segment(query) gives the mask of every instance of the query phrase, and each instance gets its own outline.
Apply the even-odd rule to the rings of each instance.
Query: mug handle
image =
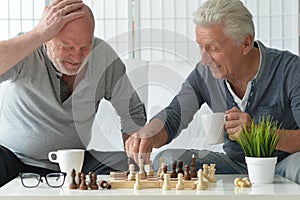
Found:
[[[58,163],[58,158],[57,151],[52,151],[48,153],[48,159],[52,162]],[[53,155],[57,156],[56,157],[56,159],[53,159],[52,156]]]
[[[228,122],[227,121],[227,116],[228,115],[224,114],[224,123]]]

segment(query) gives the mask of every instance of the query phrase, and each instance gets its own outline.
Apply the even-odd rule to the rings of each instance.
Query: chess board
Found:
[[[146,173],[144,170],[144,166],[142,161],[140,158],[139,167],[140,171],[138,172],[134,171],[134,165],[129,163],[129,172],[110,172],[110,178],[109,183],[112,188],[131,188],[138,189],[135,187],[142,188],[166,188],[170,189],[174,188],[189,189],[204,189],[208,187],[209,182],[216,182],[215,171],[215,164],[203,164],[203,173],[201,168],[197,175],[195,167],[195,159],[193,155],[191,165],[192,170],[190,171],[188,165],[185,165],[185,171],[182,170],[183,165],[183,161],[176,162],[172,163],[172,172],[168,171],[167,166],[160,159],[160,171],[156,172],[157,176],[153,175],[155,174],[152,168],[152,161],[150,161],[150,170]],[[167,175],[166,181],[163,180],[164,175]],[[179,179],[179,173],[181,173],[181,177]],[[176,167],[178,167],[178,171],[176,171]],[[175,177],[177,178],[170,178]]]
[[[112,187],[113,188],[128,188],[133,189],[136,182],[135,180],[128,180],[125,172],[111,172],[110,175],[109,181],[108,181]],[[153,177],[146,177],[140,180],[141,187],[144,188],[162,188],[165,181],[155,176],[151,176]],[[196,189],[198,180],[198,178],[191,178],[191,180],[183,180],[183,185],[185,190],[188,189],[192,189],[190,190]],[[178,182],[178,178],[170,178],[170,187],[175,189]],[[211,182],[206,179],[204,181],[206,185],[211,184],[209,183]]]
[[[77,176],[79,180],[78,184],[75,179],[76,173],[74,169],[71,174],[72,182],[69,187],[71,189],[77,189],[86,190],[89,188],[96,191],[99,187],[108,189],[113,188],[132,188],[136,190],[139,190],[143,188],[161,188],[167,190],[174,188],[178,190],[187,189],[194,189],[201,190],[205,189],[209,187],[209,183],[216,183],[215,168],[215,164],[203,164],[203,170],[199,169],[198,174],[196,170],[195,159],[193,155],[191,165],[191,171],[189,165],[185,165],[185,171],[183,171],[183,162],[179,160],[177,166],[177,162],[173,162],[172,167],[172,171],[168,171],[168,166],[163,163],[161,159],[159,161],[161,168],[155,173],[152,167],[152,161],[149,162],[149,167],[147,172],[145,172],[144,165],[142,160],[140,157],[139,168],[139,172],[136,173],[134,164],[128,163],[130,169],[126,172],[112,172],[111,171],[108,182],[101,179],[98,185],[97,179],[97,175],[91,172],[89,174],[89,182],[87,185],[86,175],[79,172]],[[175,168],[178,167],[178,170]]]

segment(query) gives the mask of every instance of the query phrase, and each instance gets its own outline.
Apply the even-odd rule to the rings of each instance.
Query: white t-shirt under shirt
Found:
[[[260,58],[259,67],[257,72],[255,76],[252,80],[248,82],[246,90],[244,95],[242,99],[238,97],[232,89],[229,82],[226,79],[226,84],[228,89],[233,97],[235,102],[236,102],[240,109],[240,110],[244,112],[245,111],[249,96],[253,94],[250,94],[252,83],[255,79],[259,73],[261,66],[261,53],[259,49],[260,54]]]

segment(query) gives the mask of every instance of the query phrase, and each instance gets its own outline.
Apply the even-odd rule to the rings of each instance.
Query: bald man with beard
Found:
[[[30,31],[0,42],[0,162],[0,187],[17,176],[20,172],[47,173],[59,170],[59,165],[48,161],[48,152],[62,149],[86,149],[91,137],[91,132],[99,104],[103,98],[110,101],[120,117],[122,134],[125,142],[129,134],[138,130],[146,123],[146,116],[144,106],[130,82],[126,74],[125,67],[121,60],[111,47],[101,39],[94,37],[94,30],[95,24],[93,15],[89,7],[80,0],[55,0],[51,5],[46,6],[38,25]],[[82,172],[87,173],[92,171],[98,174],[107,174],[111,171],[118,170],[127,170],[127,157],[125,152],[103,152],[90,150],[85,152],[85,157]]]

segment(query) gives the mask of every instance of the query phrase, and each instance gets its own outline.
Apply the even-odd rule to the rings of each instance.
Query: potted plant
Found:
[[[274,178],[275,166],[277,162],[277,156],[274,156],[274,152],[279,140],[278,131],[279,127],[277,121],[273,121],[270,117],[265,118],[263,117],[259,119],[258,123],[252,122],[249,127],[244,127],[238,138],[234,138],[241,146],[244,152],[248,171],[249,178],[253,184],[267,183],[272,183]]]

